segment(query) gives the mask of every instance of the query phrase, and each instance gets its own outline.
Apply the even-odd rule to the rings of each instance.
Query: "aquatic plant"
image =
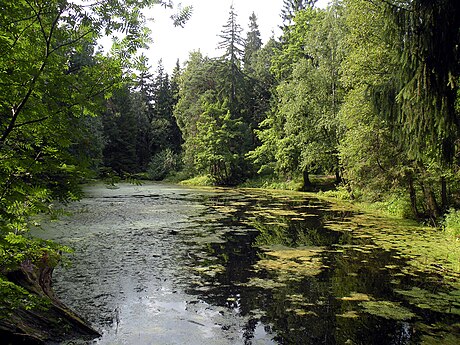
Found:
[[[364,312],[374,315],[388,319],[401,320],[407,320],[412,318],[416,316],[415,314],[406,308],[401,306],[399,303],[390,301],[366,301],[359,304],[364,308]]]

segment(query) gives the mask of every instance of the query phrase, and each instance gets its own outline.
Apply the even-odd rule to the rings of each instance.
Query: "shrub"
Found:
[[[447,212],[447,213],[444,220],[444,228],[447,234],[454,237],[459,240],[460,236],[460,210],[456,210],[452,208]]]
[[[147,170],[147,174],[150,179],[155,180],[163,180],[167,175],[171,173],[179,170],[181,166],[181,159],[180,155],[175,153],[169,148],[155,154],[152,158],[148,166]]]

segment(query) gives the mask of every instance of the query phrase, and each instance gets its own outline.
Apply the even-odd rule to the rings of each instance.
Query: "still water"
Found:
[[[421,254],[407,243],[404,248],[396,241],[409,233],[420,239],[417,228],[393,227],[388,220],[363,215],[304,194],[232,189],[198,189],[162,184],[146,184],[139,186],[122,184],[113,189],[100,185],[86,187],[84,199],[67,207],[68,215],[36,231],[42,237],[52,239],[74,248],[69,264],[55,270],[54,288],[59,298],[103,334],[93,344],[156,344],[160,345],[255,344],[460,344],[460,310],[459,275],[440,260],[434,264],[435,269],[426,269],[431,264],[420,259]]]

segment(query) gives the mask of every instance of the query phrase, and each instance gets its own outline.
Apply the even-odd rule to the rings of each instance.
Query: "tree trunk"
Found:
[[[427,206],[428,216],[434,220],[438,218],[441,214],[439,206],[436,200],[435,194],[434,193],[430,186],[424,185],[422,182],[422,189],[424,194],[426,206]]]
[[[421,187],[423,192],[428,213],[428,217],[432,218],[435,221],[441,214],[439,206],[432,188],[429,184],[425,184],[423,181],[423,177],[428,175],[425,167],[423,163],[419,161],[417,164],[419,169],[421,173],[422,178],[420,182]]]
[[[414,215],[414,216],[418,218],[419,214],[417,209],[416,194],[412,172],[408,176],[408,185],[410,200],[411,205],[411,209]]]
[[[342,183],[342,177],[341,170],[339,165],[338,158],[337,161],[335,171],[335,181],[336,185],[340,185],[338,184]]]
[[[442,176],[441,179],[441,210],[443,213],[446,212],[448,206],[447,193],[447,185],[446,181],[445,176]]]
[[[8,280],[24,288],[31,293],[48,301],[49,305],[44,309],[33,309],[29,310],[22,308],[18,308],[7,318],[0,318],[0,338],[7,344],[39,344],[58,343],[70,341],[77,339],[89,341],[100,336],[100,334],[58,300],[52,288],[52,276],[53,268],[49,263],[46,257],[39,266],[26,261],[16,270],[7,274]]]
[[[303,173],[303,182],[302,191],[310,191],[312,187],[312,184],[309,178],[309,173],[308,168],[304,168]]]

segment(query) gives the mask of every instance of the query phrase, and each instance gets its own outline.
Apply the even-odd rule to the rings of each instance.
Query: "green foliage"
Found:
[[[182,8],[179,3],[179,7],[177,13],[171,15],[171,19],[173,19],[173,22],[175,26],[179,26],[184,27],[185,23],[192,17],[193,10],[193,6],[188,5]]]
[[[460,210],[458,210],[451,208],[447,213],[445,216],[443,225],[445,230],[447,234],[457,240],[460,238]]]
[[[208,175],[199,175],[201,176],[196,176],[192,178],[181,181],[182,186],[183,185],[190,186],[213,186],[214,184],[214,182],[212,178]]]
[[[319,192],[319,194],[324,196],[327,197],[335,198],[339,200],[351,200],[352,196],[346,186],[342,185],[338,185],[334,190],[330,190],[322,192]]]
[[[399,24],[393,21],[387,10],[387,3],[356,0],[345,1],[345,19],[348,29],[345,39],[347,55],[342,64],[343,80],[349,90],[339,113],[339,117],[345,128],[339,148],[345,178],[355,197],[384,203],[391,208],[394,200],[405,200],[400,206],[399,215],[434,218],[439,218],[449,199],[453,201],[454,195],[448,196],[446,191],[458,189],[455,175],[456,167],[443,165],[440,159],[441,142],[435,143],[427,132],[422,136],[415,127],[423,124],[424,129],[433,128],[432,119],[423,120],[416,117],[435,113],[427,110],[423,104],[426,100],[422,100],[425,86],[420,85],[420,95],[415,96],[416,91],[409,85],[403,86],[410,69],[424,64],[422,55],[413,55],[413,61],[409,63],[401,55],[400,47],[407,41],[397,34]],[[409,107],[419,115],[409,114],[403,107]],[[397,94],[404,89],[407,93],[405,97]],[[445,135],[440,135],[439,139],[443,142]],[[408,212],[407,200],[412,211]],[[401,97],[411,98],[404,101]],[[407,62],[401,66],[401,61]]]
[[[29,310],[39,308],[45,309],[48,306],[47,301],[37,296],[32,294],[23,288],[7,280],[0,276],[0,317],[5,318],[10,317],[14,311],[20,308],[21,309]]]
[[[162,180],[166,178],[170,174],[178,171],[181,167],[181,156],[175,153],[170,149],[168,148],[153,155],[152,159],[148,166],[147,173],[148,178],[154,180]]]
[[[398,125],[393,130],[406,144],[408,152],[415,157],[424,156],[427,152],[431,155],[435,154],[440,162],[452,162],[456,152],[455,144],[459,131],[458,123],[459,114],[455,107],[459,87],[458,82],[460,75],[460,62],[458,58],[460,15],[456,2],[452,0],[443,0],[431,1],[416,0],[393,4],[382,2],[381,6],[385,11],[386,18],[391,24],[386,26],[386,34],[392,37],[392,47],[401,66],[395,72],[391,81],[373,90],[376,103],[382,114]],[[387,106],[389,102],[394,103],[391,107]]]
[[[234,184],[246,174],[246,164],[243,156],[249,149],[252,139],[249,130],[250,119],[244,116],[248,113],[242,105],[247,93],[243,87],[245,80],[237,64],[230,60],[205,58],[199,53],[192,53],[185,69],[180,76],[179,89],[179,98],[173,112],[184,139],[184,161],[185,169],[197,174],[210,174],[217,184]]]
[[[204,111],[201,115],[197,123],[197,135],[194,139],[195,146],[197,147],[197,154],[195,158],[195,165],[200,172],[209,174],[215,185],[231,185],[236,183],[241,177],[242,173],[240,169],[242,165],[245,142],[245,126],[241,120],[232,119],[228,105],[225,101],[224,103],[206,103],[203,105]]]
[[[231,4],[227,23],[223,26],[222,33],[218,36],[222,38],[222,40],[219,44],[218,48],[224,50],[225,52],[223,57],[229,61],[233,65],[238,66],[241,58],[243,55],[244,40],[241,36],[242,29],[237,20],[237,14]]]
[[[262,41],[260,37],[260,33],[257,21],[257,18],[254,11],[249,18],[250,21],[249,26],[249,31],[248,31],[244,46],[244,57],[243,59],[244,63],[244,67],[246,70],[250,70],[254,55],[261,49],[262,45]]]
[[[339,67],[344,55],[339,41],[343,28],[339,18],[341,7],[333,6],[327,11],[309,9],[296,12],[293,24],[285,29],[282,48],[276,52],[272,60],[272,72],[281,80],[276,89],[277,102],[273,104],[273,110],[267,114],[267,119],[261,123],[261,130],[256,132],[262,144],[249,154],[262,173],[267,167],[274,166],[278,175],[290,179],[303,174],[305,190],[310,183],[308,176],[312,172],[339,172],[337,147],[340,131],[337,116],[343,94],[339,79]]]
[[[27,292],[8,281],[4,275],[26,265],[56,265],[60,257],[59,253],[68,249],[52,243],[28,238],[28,231],[38,213],[46,213],[52,216],[57,213],[52,203],[57,200],[64,203],[78,199],[81,195],[79,184],[88,174],[88,168],[97,169],[100,163],[103,143],[101,132],[102,123],[93,117],[103,112],[104,107],[113,90],[122,84],[124,74],[132,65],[130,60],[138,48],[145,47],[149,39],[142,10],[152,5],[165,3],[157,0],[134,0],[130,1],[110,0],[87,2],[65,0],[1,1],[0,26],[0,278],[0,313],[4,316],[6,310],[17,308],[30,308],[37,304]],[[104,54],[96,47],[101,36],[115,36],[111,54]]]
[[[146,57],[142,55],[137,61],[138,75],[135,79],[125,83],[119,88],[113,91],[106,104],[106,110],[102,118],[103,128],[102,134],[105,140],[103,151],[103,162],[105,167],[111,169],[120,175],[145,172],[153,156],[168,149],[178,153],[182,140],[180,131],[173,116],[173,108],[176,102],[175,91],[175,85],[164,71],[161,62],[155,74],[150,74],[150,68],[147,64]]]
[[[21,234],[12,232],[8,232],[2,229],[2,237],[0,241],[0,265],[2,274],[18,269],[19,266],[26,261],[39,266],[45,264],[53,267],[57,265],[60,259],[61,252],[70,252],[70,248],[48,241],[27,237],[26,234]]]

